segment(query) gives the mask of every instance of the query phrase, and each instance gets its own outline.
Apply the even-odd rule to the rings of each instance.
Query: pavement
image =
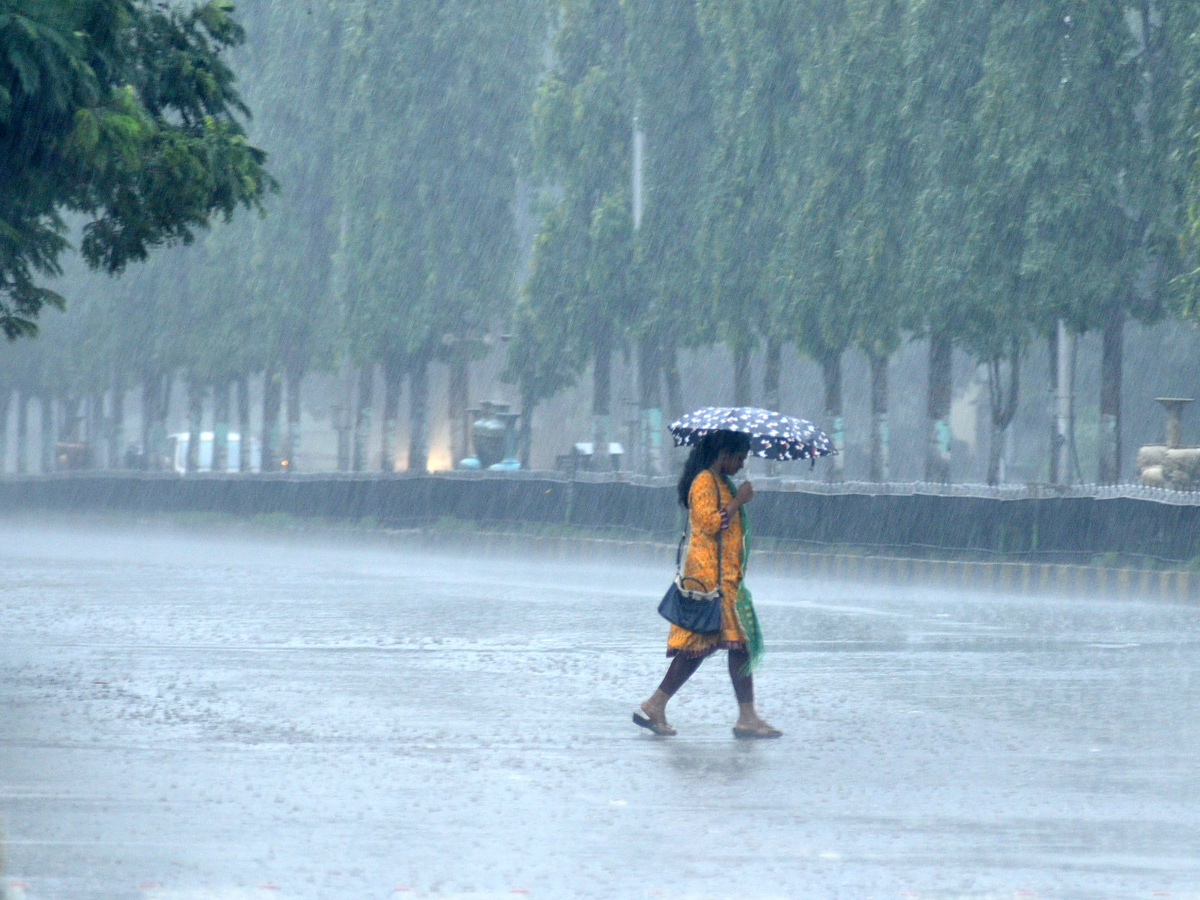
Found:
[[[278,533],[199,526],[40,520],[0,522],[0,827],[4,839],[3,891],[9,900],[239,900],[325,898],[1048,898],[1200,897],[1200,606],[1156,600],[1022,597],[750,574],[769,652],[756,679],[760,712],[787,734],[777,742],[734,741],[730,731],[736,712],[723,658],[706,663],[668,709],[679,737],[657,739],[629,722],[634,705],[652,691],[664,671],[665,625],[654,612],[672,568],[610,555],[567,562],[513,552],[488,558],[368,536]]]

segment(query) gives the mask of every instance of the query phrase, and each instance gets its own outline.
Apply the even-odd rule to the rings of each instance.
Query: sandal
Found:
[[[753,727],[747,727],[735,725],[732,730],[735,738],[742,739],[772,739],[782,737],[782,732],[765,722],[761,722]]]
[[[666,723],[665,717],[661,719],[657,719],[651,718],[642,708],[634,711],[632,717],[632,721],[639,726],[646,729],[659,736],[672,736],[676,735],[677,731]]]

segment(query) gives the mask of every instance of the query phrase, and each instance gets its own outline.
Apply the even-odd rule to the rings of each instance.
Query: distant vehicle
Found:
[[[168,435],[168,455],[172,462],[172,468],[176,473],[185,474],[190,437],[189,433],[184,432]],[[200,439],[197,471],[201,473],[212,472],[214,440],[213,431],[200,432]],[[240,471],[241,449],[242,445],[240,433],[230,432],[227,437],[227,473],[236,473]],[[261,449],[258,439],[250,438],[249,453],[250,471],[257,472],[261,470]]]
[[[55,448],[55,468],[60,471],[71,470],[85,470],[91,468],[93,463],[92,450],[88,443],[78,442],[58,442]]]

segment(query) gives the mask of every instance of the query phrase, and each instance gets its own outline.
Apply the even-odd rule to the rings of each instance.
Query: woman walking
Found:
[[[750,481],[735,489],[729,478],[743,468],[751,443],[747,434],[721,430],[704,435],[692,448],[678,485],[678,502],[688,510],[690,535],[683,575],[688,584],[699,582],[704,590],[721,589],[721,631],[702,635],[672,623],[667,642],[667,656],[673,658],[659,687],[632,716],[634,722],[658,735],[669,736],[677,733],[668,723],[664,712],[668,702],[708,656],[720,649],[728,650],[729,671],[740,713],[732,732],[738,738],[778,738],[782,733],[765,722],[755,711],[752,673],[763,645],[750,595],[744,585],[746,522],[744,506],[755,496]]]

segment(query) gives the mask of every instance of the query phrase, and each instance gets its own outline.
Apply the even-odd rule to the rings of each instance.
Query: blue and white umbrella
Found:
[[[750,407],[723,408],[719,407],[707,407],[687,414],[669,426],[676,446],[691,446],[708,434],[718,431],[730,431],[748,434],[751,439],[750,453],[755,456],[781,461],[809,459],[835,454],[837,450],[826,433],[809,421],[768,410]]]

